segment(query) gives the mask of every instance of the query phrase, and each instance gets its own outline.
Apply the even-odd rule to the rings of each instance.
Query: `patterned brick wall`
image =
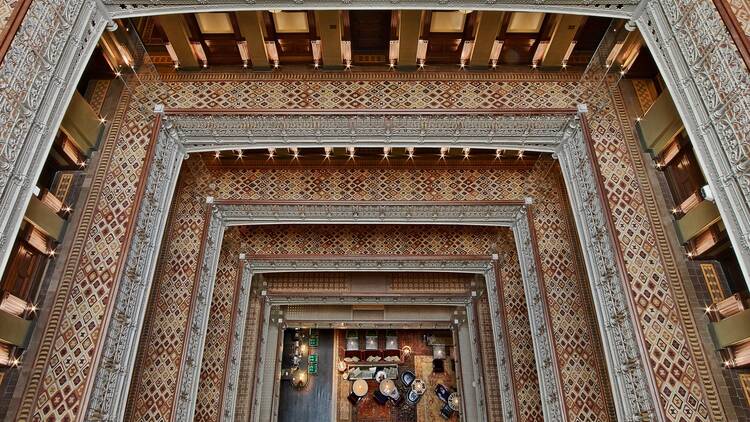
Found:
[[[646,174],[640,150],[627,117],[619,89],[604,86],[597,94],[605,97],[613,106],[589,114],[588,122],[610,209],[628,275],[632,299],[635,305],[641,329],[666,418],[670,420],[720,420],[724,418],[714,379],[706,364],[706,356],[696,330],[694,317],[672,252],[666,238],[650,182]]]
[[[500,272],[499,299],[503,319],[506,325],[508,341],[510,345],[509,356],[513,377],[512,381],[515,394],[513,398],[518,411],[517,418],[520,421],[542,422],[543,418],[537,371],[535,362],[532,337],[519,261],[512,233],[501,233],[499,240],[500,250],[502,254],[502,262],[499,268]]]
[[[198,157],[185,162],[186,173],[183,181],[185,201],[198,203],[206,195],[231,199],[266,199],[268,192],[275,192],[278,200],[427,200],[516,199],[542,193],[529,190],[532,184],[544,189],[545,196],[555,191],[554,201],[562,197],[557,170],[550,162],[536,170],[523,167],[512,167],[500,170],[496,166],[467,168],[437,169],[428,167],[396,168],[381,167],[368,169],[346,167],[312,168],[268,167],[260,169],[249,167],[207,168]],[[312,230],[305,226],[287,226],[283,230],[269,226],[252,228],[253,241],[243,248],[243,252],[250,254],[294,255],[343,254],[408,255],[417,243],[422,255],[488,255],[497,249],[496,239],[483,228],[411,227],[391,227],[385,236],[374,236],[373,227],[355,226],[324,226]],[[592,420],[608,420],[607,412],[593,403],[606,393],[606,383],[590,350],[597,350],[591,344],[593,325],[587,313],[589,308],[580,305],[581,284],[572,260],[565,255],[573,248],[563,206],[558,203],[558,208],[537,213],[542,242],[551,246],[541,249],[547,258],[542,266],[556,283],[548,287],[565,295],[550,297],[550,314],[556,317],[554,327],[574,334],[559,343],[560,355],[577,362],[578,367],[561,372],[564,382],[587,387],[570,393],[570,413],[576,417],[581,414]],[[161,379],[174,380],[178,370],[179,358],[174,359],[165,374],[164,359],[154,355],[165,347],[163,338],[159,337],[145,350],[160,366],[140,365],[142,372],[148,374],[160,373]],[[173,400],[175,385],[171,389],[145,390],[132,398],[145,409],[152,403]],[[171,333],[169,349],[178,349],[187,323],[188,310],[183,309],[178,323],[171,313],[172,326],[162,329]],[[172,227],[201,227],[202,210],[198,208],[190,215],[180,213]],[[525,410],[532,418],[539,413],[538,399],[529,401]],[[219,396],[215,391],[199,399],[199,406],[219,406],[208,398]],[[211,188],[203,195],[196,194],[192,188],[212,180]],[[528,376],[533,356],[519,368],[520,377]],[[171,288],[165,303],[186,303],[189,291],[182,292],[185,298],[175,302]],[[530,341],[528,321],[517,316],[519,332],[526,323],[526,341]],[[530,344],[523,344],[517,355],[528,358]],[[177,248],[183,249],[187,243],[181,239]],[[523,381],[529,391],[531,378]],[[134,384],[139,392],[145,385]],[[575,408],[575,399],[584,404]],[[184,197],[180,190],[176,202]],[[217,348],[227,347],[218,343]]]
[[[240,275],[240,262],[238,258],[241,251],[242,238],[238,230],[228,230],[225,234],[217,268],[216,279],[209,317],[209,329],[206,334],[206,346],[204,350],[200,378],[198,399],[195,414],[195,421],[200,422],[216,421],[220,420],[220,405],[224,388],[224,369],[227,363],[227,347],[214,347],[218,345],[227,344],[231,336],[235,298],[238,293],[238,283]],[[251,320],[247,323],[252,326],[258,326]],[[218,405],[206,406],[205,403],[213,403]]]
[[[60,289],[51,310],[51,318],[21,406],[21,419],[79,418],[81,404],[91,375],[95,353],[100,345],[102,322],[113,293],[119,262],[124,256],[125,236],[132,219],[132,207],[150,133],[154,91],[135,92],[132,108],[127,100],[122,103],[101,153],[96,183],[92,189]],[[589,119],[610,205],[619,228],[618,237],[631,278],[634,299],[638,302],[642,328],[668,419],[708,419],[706,408],[718,406],[716,387],[706,367],[684,291],[662,234],[653,199],[649,197],[647,180],[642,175],[640,159],[631,149],[638,147],[629,128],[623,128],[624,116],[612,111],[623,106],[615,96],[610,111]],[[279,75],[259,76],[194,74],[185,76],[185,82],[169,81],[170,92],[161,99],[167,106],[200,107],[316,108],[327,107],[363,109],[372,105],[383,108],[484,109],[490,110],[529,107],[569,107],[575,105],[573,73],[560,82],[557,75],[545,74],[532,81],[514,75],[450,74],[353,74],[331,76]],[[433,189],[438,186],[444,193],[458,199],[450,182],[433,182],[424,171],[418,180],[404,173],[400,177],[405,183],[400,186],[415,191],[424,198],[440,197]],[[507,188],[492,178],[480,177],[473,183],[453,181],[485,193]],[[348,189],[356,198],[379,197],[398,190],[392,185],[379,187],[374,195],[366,190]],[[307,181],[310,191],[288,182],[297,197],[318,197],[321,186]],[[182,231],[192,247],[195,240],[188,235],[197,221],[191,221]],[[164,417],[153,402],[145,408],[155,417]],[[481,176],[481,170],[471,170],[464,180]],[[190,270],[184,268],[179,282],[187,283]],[[285,193],[282,188],[262,191],[268,193]],[[192,261],[181,261],[175,257],[174,263],[189,265]],[[658,340],[666,331],[669,343]],[[429,188],[412,188],[424,182]],[[244,180],[237,180],[238,187],[248,183]],[[333,188],[343,197],[343,189]],[[170,404],[158,401],[165,408]]]
[[[493,422],[503,422],[503,412],[501,400],[501,383],[507,381],[498,379],[497,364],[495,352],[495,347],[500,346],[495,344],[495,338],[493,333],[491,315],[487,295],[484,295],[476,301],[476,320],[478,336],[481,350],[481,360],[484,384],[483,382],[488,421]]]

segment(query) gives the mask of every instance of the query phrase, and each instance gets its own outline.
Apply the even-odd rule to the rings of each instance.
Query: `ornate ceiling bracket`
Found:
[[[719,14],[712,3],[699,0],[650,1],[643,14],[636,22],[663,76],[682,119],[711,188],[747,283],[750,283],[750,136],[747,130],[750,124],[750,72]]]
[[[32,2],[0,66],[0,108],[3,122],[0,126],[0,209],[4,211],[0,215],[0,273],[4,269],[29,200],[69,101],[91,54],[109,19],[93,0],[73,0],[67,1],[43,0]]]
[[[597,177],[594,170],[579,119],[572,120],[557,154],[564,177],[577,229],[583,248],[585,261],[600,332],[604,345],[604,351],[616,409],[619,420],[655,420],[655,407],[658,395],[653,387],[655,383],[648,378],[646,355],[639,343],[639,333],[636,329],[635,312],[631,309],[628,294],[625,289],[627,284],[618,268],[612,234],[608,229],[601,198],[597,186]]]
[[[579,0],[489,0],[480,1],[474,0],[374,0],[370,1],[356,0],[205,0],[124,0],[101,0],[113,18],[118,18],[173,13],[224,11],[229,10],[267,10],[271,9],[300,10],[334,8],[390,10],[394,8],[405,9],[456,10],[454,9],[539,11],[553,13],[566,13],[625,18],[629,16],[638,4],[638,0],[602,0],[587,2]]]

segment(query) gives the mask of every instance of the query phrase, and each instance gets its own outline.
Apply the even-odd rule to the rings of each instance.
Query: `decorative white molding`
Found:
[[[231,329],[232,340],[231,347],[229,354],[227,373],[228,374],[224,390],[221,416],[222,420],[227,421],[231,421],[235,420],[236,400],[238,390],[242,350],[244,342],[245,327],[247,320],[247,315],[250,296],[252,291],[252,282],[253,274],[248,261],[245,261],[242,265],[242,270],[240,285],[238,292],[238,305],[236,311],[236,318],[234,326]],[[242,254],[239,260],[244,260],[244,254]]]
[[[216,201],[213,206],[212,219],[221,220],[222,225],[295,224],[310,222],[333,224],[392,224],[396,222],[403,224],[430,224],[463,225],[465,219],[471,224],[479,224],[477,218],[482,218],[482,225],[512,227],[518,219],[516,215],[522,214],[525,206],[521,204],[470,205],[454,204],[431,204],[427,202],[421,204],[347,203],[264,204],[260,203],[236,204],[226,204]],[[485,262],[471,260],[443,261],[397,259],[375,260],[368,259],[307,260],[286,260],[252,261],[247,265],[252,273],[323,271],[379,271],[470,272],[483,274],[489,282],[486,289],[497,295],[494,272],[489,255]],[[185,361],[200,363],[202,356],[193,353],[203,348],[199,343],[205,342],[205,331],[197,333],[190,333]],[[502,334],[496,296],[490,310],[494,337]],[[198,379],[191,376],[182,376],[180,390],[186,393],[197,387]],[[204,267],[209,266],[215,267],[219,257],[219,248],[209,251],[204,256]],[[391,298],[394,303],[420,302],[440,305],[440,298],[424,299]],[[497,362],[507,362],[508,351],[503,348],[501,343],[495,349]],[[498,365],[499,379],[510,379],[509,365]],[[504,406],[513,406],[511,399],[513,393],[510,389],[503,394]],[[194,310],[196,315],[207,314],[211,301],[203,304],[204,310]],[[190,404],[184,413],[178,409],[179,414],[189,418]],[[206,277],[201,283],[214,283],[214,277]],[[199,286],[200,292],[209,291],[213,287]],[[305,302],[308,298],[290,298],[288,300]],[[225,397],[233,397],[233,392],[225,390]],[[194,400],[197,395],[180,395]],[[237,360],[240,356],[231,356],[230,361]],[[330,298],[327,302],[332,304],[337,298]],[[382,297],[381,302],[389,301],[388,297]],[[353,298],[343,298],[344,304]],[[194,318],[192,323],[197,326],[199,322]],[[185,373],[193,368],[184,368]],[[220,243],[220,236],[214,243]],[[542,350],[546,345],[537,346]],[[274,301],[268,297],[269,304]],[[233,328],[235,334],[239,328]],[[200,370],[199,364],[196,373]]]
[[[495,342],[495,357],[497,366],[498,380],[500,387],[501,408],[504,420],[513,421],[517,420],[520,416],[515,413],[514,397],[515,395],[508,339],[504,335],[507,330],[502,329],[507,323],[504,319],[500,317],[502,313],[499,303],[499,293],[497,288],[496,267],[497,264],[493,256],[492,261],[492,267],[484,271],[486,292],[488,296],[488,306],[492,321],[497,320],[498,324],[492,323],[493,335]],[[518,244],[519,239],[514,237]]]
[[[0,151],[0,240],[0,274],[4,270],[25,211],[71,97],[92,52],[108,20],[93,0],[35,0],[31,4],[0,66]]]
[[[112,315],[104,330],[105,336],[93,386],[89,393],[89,404],[86,410],[87,420],[119,421],[123,419],[128,389],[135,365],[135,360],[146,307],[165,226],[182,160],[177,140],[171,130],[171,125],[167,122],[161,125],[154,151],[154,155],[131,243],[119,283]]]
[[[547,322],[547,314],[545,298],[542,294],[535,257],[535,251],[526,213],[522,212],[517,216],[513,230],[524,286],[533,343],[535,360],[537,369],[543,414],[545,420],[562,421],[568,420],[563,405],[563,399],[560,395],[562,387],[556,367],[551,329]]]
[[[263,212],[251,209],[255,204],[248,205],[251,215],[240,208],[234,209],[215,200],[212,206],[221,206],[220,217],[226,219],[225,225],[251,224],[279,224],[292,222],[319,223],[330,222],[332,217],[341,222],[377,224],[399,222],[415,222],[434,224],[473,224],[513,226],[515,220],[509,221],[510,214],[498,208],[491,210],[492,205],[480,205],[468,211],[467,204],[458,204],[429,209],[421,208],[419,204],[396,204],[392,207],[384,207],[380,204],[348,204],[314,203],[305,205],[305,210],[294,204],[266,204]],[[615,357],[610,363],[610,372],[623,379],[619,388],[612,387],[615,402],[628,402],[624,407],[635,409],[653,409],[641,403],[630,402],[646,393],[654,404],[652,389],[643,389],[642,385],[650,385],[642,370],[622,375],[619,368],[629,368],[633,365],[629,357],[641,355],[626,355],[607,353]],[[128,336],[132,339],[136,330],[140,330],[144,318],[145,297],[136,305],[121,304],[118,292],[115,312],[122,311],[124,316],[132,321],[128,331],[107,330],[107,337],[114,336],[120,339],[109,339],[107,344],[119,347],[128,344],[128,349],[117,352],[105,349],[105,354],[122,356],[118,362],[126,362],[133,357],[137,346],[124,340]],[[97,383],[102,376],[108,376],[92,394],[108,398],[97,402],[106,409],[113,409],[108,414],[115,415],[114,410],[123,408],[130,376],[129,372],[113,375],[101,364],[97,369]],[[594,296],[603,295],[613,302],[627,303],[627,293],[622,290],[612,290],[600,291],[603,275],[587,266]],[[577,225],[583,249],[594,254],[607,253],[601,246],[592,244],[592,240],[601,237],[599,226]],[[591,163],[588,156],[576,156],[565,154],[566,148],[560,149],[560,143],[566,135],[564,130],[560,140],[554,147],[558,152],[562,166],[582,166],[591,169]],[[575,189],[570,187],[583,182],[578,178],[569,180],[570,174],[565,174],[570,194],[576,194],[578,203],[588,203],[599,200],[596,192],[589,189]],[[543,360],[537,366],[543,369],[539,373],[546,376],[544,398],[557,396],[559,381]],[[600,331],[611,325],[621,324],[616,320],[624,314],[627,319],[634,318],[627,307],[621,311],[605,312],[597,310],[600,320]],[[552,356],[554,351],[543,352],[550,347],[549,333],[533,335],[535,350],[540,349],[536,356]],[[622,338],[602,334],[605,350],[621,350]],[[201,351],[203,335],[188,335],[189,350]],[[191,325],[202,327],[208,310],[194,310]],[[178,154],[172,159],[182,161],[184,154],[195,145],[186,145],[178,141]],[[188,410],[180,409],[181,414],[187,415],[194,404],[194,396],[191,402],[178,400],[177,406],[188,406]],[[155,236],[165,230],[164,224],[147,228],[146,233]],[[568,144],[575,142],[578,148],[586,148],[582,137],[569,137]],[[132,282],[129,278],[122,278],[119,288],[125,291],[132,289],[126,285]],[[177,170],[161,183],[171,186],[177,177]],[[529,301],[530,310],[541,313],[540,302]],[[203,263],[215,263],[218,258],[217,253],[212,257],[206,254]],[[180,384],[180,392],[194,391],[192,385]],[[530,147],[526,150],[549,151],[550,146]],[[182,380],[191,382],[198,379],[196,375],[185,375]],[[162,163],[162,167],[178,169],[177,163]],[[606,237],[608,251],[613,251],[612,237]],[[265,148],[265,144],[248,144],[244,148]],[[171,197],[163,199],[160,209],[166,209]],[[145,274],[153,273],[154,259],[149,261],[150,267]],[[198,363],[201,355],[184,357]],[[487,148],[505,148],[505,144],[497,143]],[[164,116],[167,124],[175,120],[179,123],[179,118],[173,120],[171,116]],[[636,336],[625,340],[638,344]],[[200,365],[195,365],[190,370],[199,372]],[[134,271],[132,277],[142,277],[141,273]],[[202,285],[201,290],[205,294],[211,292]],[[547,413],[560,413],[548,407]],[[551,119],[558,120],[560,115],[551,115]],[[178,137],[178,129],[169,132]],[[379,146],[387,145],[385,140],[381,139]],[[586,233],[596,230],[596,237]],[[499,327],[495,335],[502,335]],[[214,282],[207,278],[201,282]],[[622,335],[635,335],[632,331]],[[526,144],[533,145],[533,138]],[[129,250],[137,250],[134,244]],[[127,268],[135,268],[130,262]],[[526,291],[534,289],[530,285]]]
[[[750,287],[750,135],[747,130],[750,126],[750,70],[746,67],[734,41],[713,4],[700,0],[650,1],[643,14],[636,22],[663,77],[681,117],[702,168],[712,190],[748,287]]]
[[[452,261],[408,258],[400,259],[324,259],[296,260],[263,258],[255,259],[249,256],[245,262],[242,278],[250,278],[258,274],[289,272],[299,273],[310,272],[370,272],[374,271],[393,272],[440,272],[467,273],[485,275],[486,288],[494,284],[495,277],[490,257],[486,260],[460,260]],[[468,293],[464,296],[458,296],[453,300],[447,300],[440,294],[416,298],[392,298],[379,301],[369,298],[361,300],[351,297],[339,302],[338,298],[330,298],[327,302],[311,296],[300,297],[279,295],[275,298],[264,296],[268,308],[272,306],[295,304],[349,304],[361,302],[372,303],[408,303],[414,305],[447,305],[460,306],[469,309],[473,304],[472,296]],[[474,388],[477,396],[476,411],[485,421],[486,417],[486,406],[484,402],[483,383],[477,353],[470,353],[471,357],[462,357],[472,363],[472,370],[478,383]],[[236,388],[228,382],[224,392],[223,415],[232,415],[236,406]],[[230,366],[228,376],[229,380],[238,378],[242,351],[241,346],[232,348],[229,360],[235,366]],[[256,374],[253,401],[257,405],[262,390],[263,374]],[[508,369],[498,366],[498,375],[502,381],[512,376]],[[236,317],[237,323],[233,329],[236,334],[240,328],[240,317],[247,312],[239,308]],[[493,315],[492,321],[493,333],[499,329],[499,315]],[[478,342],[472,336],[472,344],[479,350]],[[512,406],[512,401],[503,402],[503,406]],[[247,298],[241,299],[249,302],[250,291],[246,291]],[[506,356],[507,350],[501,350],[499,355]],[[267,331],[261,334],[262,339],[267,337]],[[496,354],[503,347],[496,347]],[[242,342],[241,336],[234,339]],[[463,385],[465,389],[472,386]],[[521,209],[517,206],[516,213]]]
[[[602,0],[587,2],[579,0],[444,0],[323,0],[158,0],[102,0],[113,18],[143,16],[157,14],[238,10],[267,10],[271,9],[296,10],[323,9],[366,9],[387,10],[395,8],[402,9],[453,10],[460,9],[565,13],[624,18],[628,18],[637,5],[639,0]]]
[[[335,146],[379,147],[385,145],[393,147],[441,147],[448,146],[478,148],[496,148],[552,151],[558,145],[570,116],[565,114],[517,114],[513,113],[481,114],[442,113],[427,115],[397,114],[342,114],[326,115],[300,113],[278,114],[178,114],[171,116],[179,136],[188,152],[258,148],[314,147]]]
[[[639,345],[639,335],[636,329],[635,311],[630,307],[626,289],[627,283],[618,270],[613,234],[607,229],[606,218],[596,183],[596,178],[586,146],[586,142],[578,120],[572,120],[557,154],[564,177],[578,234],[581,242],[601,337],[618,420],[628,421],[657,420],[654,413],[658,400],[658,393],[655,388],[655,381],[649,378],[651,372],[645,369],[648,362]]]

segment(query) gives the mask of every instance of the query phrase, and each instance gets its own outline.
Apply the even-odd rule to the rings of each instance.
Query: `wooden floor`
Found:
[[[282,381],[280,386],[279,413],[278,422],[317,422],[330,421],[332,413],[332,394],[333,388],[332,384],[333,354],[333,330],[319,330],[320,343],[317,352],[319,357],[318,374],[310,377],[308,383],[302,390],[293,388],[290,381]],[[293,330],[286,330],[284,334],[284,347],[282,359],[282,367],[287,368],[291,366],[291,356],[293,352],[292,340]]]

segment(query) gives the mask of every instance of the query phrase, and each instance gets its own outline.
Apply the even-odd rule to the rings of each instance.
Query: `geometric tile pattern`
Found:
[[[469,291],[474,278],[471,274],[449,273],[397,273],[392,275],[389,291],[396,293],[423,293],[440,291],[443,292],[453,292],[460,293]]]
[[[179,375],[183,345],[189,328],[188,322],[192,304],[193,292],[199,268],[199,254],[204,228],[205,196],[201,197],[204,185],[186,177],[181,182],[180,200],[173,202],[166,240],[163,244],[160,258],[157,265],[162,271],[155,277],[151,294],[149,319],[144,325],[142,337],[142,359],[133,379],[131,391],[139,393],[135,396],[131,393],[130,416],[135,420],[170,419],[176,392],[175,384]]]
[[[726,2],[729,6],[729,8],[735,16],[735,18],[740,25],[745,37],[750,38],[750,3],[746,0],[726,0]]]
[[[500,234],[498,245],[502,263],[499,267],[500,274],[498,287],[500,307],[507,331],[507,339],[509,346],[509,358],[513,379],[514,397],[515,405],[518,409],[517,420],[524,422],[530,421],[537,422],[543,421],[541,398],[539,388],[537,370],[535,362],[532,337],[524,288],[518,257],[512,232]]]
[[[92,359],[101,337],[102,324],[111,295],[114,291],[118,265],[124,254],[124,238],[134,205],[138,171],[144,161],[151,128],[151,116],[123,101],[111,125],[109,134],[101,149],[99,164],[78,230],[68,257],[52,311],[61,315],[46,327],[30,382],[39,382],[36,391],[30,391],[35,403],[31,409],[34,420],[73,419],[79,416],[81,400],[86,393],[85,388],[91,374]],[[20,410],[29,409],[32,404],[25,400]]]
[[[561,173],[544,165],[530,175],[530,183],[535,201],[533,216],[539,254],[541,259],[542,278],[546,292],[545,297],[551,323],[552,338],[565,397],[564,405],[570,420],[601,421],[611,421],[606,396],[598,393],[608,390],[605,374],[598,364],[597,343],[587,300],[588,282],[578,270],[576,251],[578,247],[566,216],[566,197],[562,188]]]
[[[102,146],[97,172],[52,311],[55,316],[48,324],[22,408],[30,408],[38,420],[81,418],[80,406],[94,366],[93,358],[100,344],[103,319],[116,288],[117,269],[125,254],[125,237],[133,215],[132,208],[151,130],[153,92],[135,92],[133,97],[123,100],[111,120],[109,135]],[[644,175],[631,129],[621,127],[626,118],[613,110],[624,108],[616,93],[611,107],[589,115],[592,139],[628,274],[630,287],[668,420],[707,420],[708,404],[718,405],[713,379],[709,375],[682,285],[664,237],[648,181]],[[167,77],[169,90],[161,99],[165,106],[278,109],[485,109],[554,108],[574,106],[577,75],[542,74],[532,81],[515,75],[424,73],[416,74],[370,73],[337,74],[334,81],[327,75],[210,75],[202,73]],[[249,171],[231,183],[201,190],[201,198],[213,190],[231,198],[236,192],[231,185],[245,189],[245,196],[268,200],[268,193],[289,199],[386,199],[428,200],[442,198],[450,200],[522,198],[525,189],[520,172],[506,178],[482,168],[453,173],[435,182],[436,169],[358,172],[350,170],[310,170],[320,176],[365,178],[360,184],[372,189],[327,185],[313,175],[286,170],[288,181],[268,169]],[[168,236],[183,236],[188,243],[164,256],[178,275],[173,287],[187,286],[196,257],[180,256],[195,246],[201,215],[187,219],[178,232],[171,227]],[[548,251],[560,251],[559,229],[550,220],[540,236],[552,235],[543,248]],[[151,417],[161,418],[172,403],[160,397],[140,410]],[[161,321],[184,327],[184,297],[167,310],[173,318]],[[551,257],[543,263],[544,285],[558,283],[558,275],[548,268],[554,264],[573,265]],[[553,324],[578,321],[563,309],[551,306],[550,313],[562,312]],[[594,393],[584,375],[571,384],[596,397],[604,393]],[[164,343],[166,356],[177,356],[182,352]],[[158,365],[174,375],[174,364],[158,361]],[[165,381],[152,379],[151,387],[175,380],[164,374]],[[563,378],[575,376],[564,368],[576,366],[569,362],[562,367]],[[187,207],[196,213],[199,209],[198,199]],[[163,289],[151,297],[169,298]],[[576,412],[581,408],[576,403],[567,409]],[[165,332],[166,338],[173,338],[174,332]],[[322,194],[330,188],[331,196]]]
[[[720,280],[716,270],[715,264],[711,263],[701,263],[700,266],[707,289],[711,297],[712,303],[717,303],[721,301],[726,297],[721,285],[721,280]]]
[[[551,170],[547,168],[530,183],[530,168],[516,167],[500,170],[488,168],[440,169],[414,167],[407,169],[381,167],[364,169],[332,166],[326,168],[268,167],[262,169],[243,167],[205,167],[198,157],[185,162],[188,173],[181,182],[193,186],[201,180],[212,180],[210,194],[216,198],[243,199],[266,199],[265,192],[280,192],[279,200],[327,200],[329,195],[338,200],[395,200],[413,198],[420,200],[507,199],[522,198],[525,192],[535,195],[528,187],[532,184],[546,186],[545,180],[553,181],[552,189],[561,189],[558,178],[544,178]],[[315,227],[291,225],[285,227],[265,226],[240,228],[251,241],[241,249],[245,254],[298,255],[335,254],[408,255],[417,250],[423,255],[455,254],[460,255],[487,255],[498,248],[495,236],[488,236],[487,228],[463,226],[447,228],[438,226],[380,226],[342,225]],[[575,324],[577,328],[566,331],[576,333],[563,346],[568,356],[574,357],[579,365],[588,365],[585,370],[565,372],[566,380],[587,387],[574,396],[593,416],[589,420],[607,420],[606,412],[601,413],[593,402],[606,395],[606,386],[596,364],[599,358],[589,353],[596,348],[587,343],[594,327],[587,315],[587,308],[579,306],[564,306],[551,311],[552,315],[560,314],[557,325]],[[516,270],[517,289],[515,298],[521,297],[523,305],[517,308],[516,329],[519,333],[517,337],[526,343],[518,345],[519,375],[529,398],[524,397],[525,412],[532,421],[541,411],[527,315],[520,272]],[[569,233],[558,230],[566,225],[565,212],[557,212],[552,219],[561,222],[543,233],[555,233],[557,245],[565,238],[564,246],[548,252],[564,256],[571,249]],[[218,392],[200,393],[199,406],[219,406],[208,397],[218,397]],[[576,289],[576,282],[554,287],[557,292]],[[575,266],[555,278],[562,281],[571,274],[577,279]],[[563,310],[569,314],[572,307],[580,318],[570,322]],[[556,301],[561,303],[581,293],[571,292]],[[565,258],[559,256],[548,260],[552,266]],[[153,392],[149,391],[145,396],[149,402],[154,402]],[[152,368],[142,365],[143,372],[151,372]],[[412,180],[409,186],[399,180]],[[440,197],[433,192],[448,192]],[[178,190],[176,202],[182,195]],[[394,191],[393,186],[404,187]],[[189,201],[196,196],[191,192]]]
[[[424,77],[407,75],[402,78],[393,78],[380,72],[359,72],[351,75],[336,75],[332,77],[311,78],[309,74],[285,74],[253,75],[248,78],[243,78],[241,84],[227,79],[227,75],[173,76],[179,79],[173,82],[167,77],[168,95],[164,101],[172,107],[206,109],[212,108],[231,109],[241,107],[249,109],[266,110],[322,109],[330,110],[345,109],[494,109],[543,108],[567,108],[574,104],[572,94],[575,83],[575,75],[565,76],[565,81],[555,74],[531,83],[513,78],[487,81],[486,77],[460,76],[450,73],[429,74]],[[187,79],[194,79],[193,83],[183,83]],[[446,83],[443,77],[455,79]]]
[[[493,422],[495,421],[499,422],[503,421],[502,413],[501,392],[501,383],[507,382],[498,378],[494,338],[490,310],[487,295],[483,294],[475,303],[475,307],[477,316],[476,321],[477,329],[479,333],[479,340],[481,352],[481,362],[483,374],[485,399],[487,411],[488,420]]]
[[[607,101],[611,106],[599,107],[587,116],[593,147],[596,153],[616,233],[624,258],[630,289],[651,365],[666,417],[670,420],[688,420],[699,421],[710,420],[707,392],[713,397],[710,403],[720,406],[712,377],[706,365],[706,355],[698,338],[690,305],[687,301],[682,280],[676,268],[657,209],[653,191],[645,171],[640,150],[626,115],[620,92],[614,87],[604,88],[597,91],[595,101]]]
[[[645,114],[657,98],[656,88],[652,80],[648,79],[630,79],[640,106],[641,112]]]
[[[226,366],[228,343],[231,334],[234,299],[237,294],[239,275],[239,253],[241,253],[241,241],[237,230],[227,230],[223,241],[218,264],[214,289],[209,317],[209,329],[207,330],[199,383],[199,393],[196,405],[195,416],[195,421],[200,422],[219,421],[219,405],[205,405],[220,403],[224,389],[224,370]]]

